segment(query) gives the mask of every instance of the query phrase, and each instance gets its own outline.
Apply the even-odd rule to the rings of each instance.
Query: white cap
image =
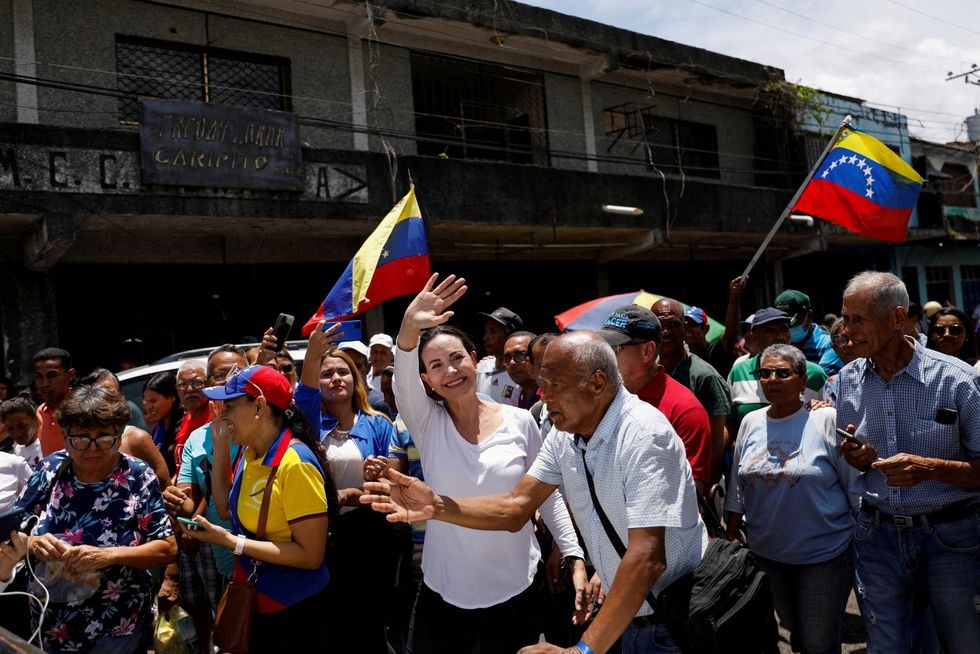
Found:
[[[394,346],[394,343],[392,337],[383,333],[379,333],[372,336],[369,341],[369,347],[373,347],[375,345],[382,345],[390,349]]]
[[[366,345],[359,341],[344,341],[338,345],[337,349],[342,350],[351,350],[356,352],[367,358],[369,355],[369,351]]]

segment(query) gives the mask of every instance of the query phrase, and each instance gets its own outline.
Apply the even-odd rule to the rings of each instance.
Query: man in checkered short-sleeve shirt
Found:
[[[438,519],[471,528],[492,530],[519,529],[550,494],[560,488],[586,544],[606,596],[603,607],[576,646],[563,649],[547,643],[530,644],[518,654],[604,654],[620,636],[623,654],[659,654],[678,651],[665,625],[659,624],[645,598],[650,591],[656,594],[699,564],[707,545],[707,533],[699,515],[692,473],[682,442],[661,412],[624,389],[613,349],[597,334],[581,331],[559,336],[546,349],[538,377],[553,427],[530,470],[510,493],[472,498],[439,497],[418,480],[395,472],[386,473],[391,480],[365,484],[370,493],[391,494],[365,496],[362,501],[373,502],[376,509],[394,513],[399,520]],[[621,559],[610,542],[595,510],[584,467],[594,476],[596,497],[627,550]],[[583,624],[590,612],[585,596],[576,598],[575,624]]]
[[[927,349],[901,333],[910,297],[900,279],[888,273],[868,272],[854,276],[843,293],[844,330],[859,357],[840,371],[837,404],[837,426],[853,433],[860,442],[842,442],[841,449],[850,464],[863,471],[856,486],[862,504],[856,519],[855,560],[859,600],[867,627],[868,654],[938,651],[940,643],[945,654],[977,653],[980,641],[980,376],[962,361]]]

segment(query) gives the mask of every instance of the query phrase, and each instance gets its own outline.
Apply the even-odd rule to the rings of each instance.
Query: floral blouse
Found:
[[[164,506],[157,478],[143,461],[121,454],[119,462],[109,477],[98,482],[88,483],[78,481],[70,464],[48,495],[48,491],[60,466],[68,455],[63,449],[43,459],[29,481],[18,502],[27,512],[40,518],[35,534],[51,533],[70,545],[87,545],[99,547],[136,546],[172,536],[173,530]],[[87,599],[60,603],[52,602],[44,616],[42,635],[46,651],[86,652],[103,636],[119,637],[132,635],[140,622],[150,616],[152,595],[150,571],[128,566],[112,565],[97,572],[98,586]],[[32,578],[31,593],[43,593]]]

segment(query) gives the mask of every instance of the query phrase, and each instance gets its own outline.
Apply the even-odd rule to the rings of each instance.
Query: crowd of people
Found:
[[[710,342],[707,312],[671,299],[614,309],[597,330],[535,334],[506,306],[484,313],[483,359],[471,336],[451,325],[454,304],[468,290],[463,279],[433,276],[407,309],[397,335],[374,334],[367,343],[345,339],[340,324],[322,323],[311,333],[303,362],[294,361],[269,329],[254,349],[225,345],[146,381],[140,406],[126,400],[114,375],[103,368],[78,376],[69,353],[53,346],[36,353],[34,385],[18,394],[0,383],[0,512],[23,511],[23,530],[1,535],[0,587],[13,593],[0,596],[0,625],[55,652],[138,652],[152,646],[154,618],[179,605],[194,623],[194,650],[211,653],[216,610],[228,583],[256,582],[258,602],[249,640],[249,652],[321,650],[372,654],[653,653],[680,651],[663,618],[648,600],[698,567],[712,537],[745,543],[766,575],[774,606],[796,652],[840,653],[845,605],[853,587],[865,618],[868,652],[975,653],[980,645],[980,382],[975,325],[955,306],[911,304],[902,280],[886,272],[855,275],[842,293],[842,311],[817,323],[808,294],[788,289],[741,321],[745,276],[730,282],[724,332]]]

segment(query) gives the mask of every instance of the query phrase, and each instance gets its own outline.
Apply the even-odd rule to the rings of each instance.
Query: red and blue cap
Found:
[[[253,365],[235,372],[229,376],[223,386],[214,386],[203,389],[203,393],[210,399],[224,401],[247,395],[254,397],[265,397],[268,403],[284,411],[290,405],[293,395],[293,390],[289,381],[278,371],[271,367],[262,365]]]
[[[708,316],[704,310],[695,306],[690,306],[684,314],[685,317],[690,319],[700,325],[708,325]]]

